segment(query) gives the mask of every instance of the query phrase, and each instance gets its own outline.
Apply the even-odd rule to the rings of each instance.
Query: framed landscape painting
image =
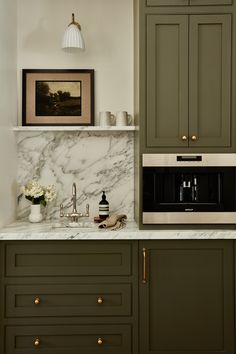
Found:
[[[94,125],[94,70],[87,69],[79,70],[57,70],[23,69],[23,92],[22,123],[23,126],[32,125],[38,126],[45,125]]]

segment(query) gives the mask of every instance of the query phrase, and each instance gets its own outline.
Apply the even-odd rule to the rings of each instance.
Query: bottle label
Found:
[[[103,206],[99,206],[99,215],[109,215],[109,205],[105,205]]]

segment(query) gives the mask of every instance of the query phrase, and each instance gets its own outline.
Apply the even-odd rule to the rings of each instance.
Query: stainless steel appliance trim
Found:
[[[236,224],[236,212],[143,212],[143,224]]]
[[[220,166],[225,167],[232,167],[236,166],[236,154],[207,154],[195,153],[190,154],[181,153],[177,154],[143,154],[142,160],[143,167],[188,167],[216,167]],[[203,157],[201,161],[177,161],[177,156],[192,157],[199,156]]]

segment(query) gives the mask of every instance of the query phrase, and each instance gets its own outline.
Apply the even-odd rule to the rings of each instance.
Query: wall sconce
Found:
[[[81,27],[79,23],[77,22],[75,22],[75,16],[73,12],[72,17],[72,21],[68,26],[64,34],[62,44],[62,48],[65,49],[83,49],[85,48],[84,41],[81,31]]]

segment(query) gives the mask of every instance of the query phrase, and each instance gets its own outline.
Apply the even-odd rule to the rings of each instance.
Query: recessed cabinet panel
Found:
[[[6,328],[6,354],[33,354],[37,353],[42,354],[97,354],[101,353],[114,354],[131,354],[131,325],[118,325],[110,324],[108,325],[86,325],[74,326],[70,325],[62,326],[12,326]]]
[[[146,4],[148,5],[146,6],[185,6],[189,4],[189,0],[147,0]]]
[[[148,147],[162,146],[163,147],[183,147],[188,145],[187,139],[182,138],[188,135],[188,17],[180,15],[149,15],[147,21],[147,143]]]
[[[62,316],[131,316],[131,284],[83,284],[79,285],[71,284],[69,286],[56,284],[50,285],[7,285],[6,290],[6,317],[30,317],[34,316],[38,317],[53,316]]]
[[[213,147],[229,147],[231,144],[230,130],[231,122],[231,22],[231,15],[192,15],[190,18],[190,45],[189,92],[189,126],[190,146]],[[195,140],[190,138],[194,136],[198,138]]]
[[[213,353],[234,354],[234,300],[233,277],[234,272],[233,245],[232,241],[205,240],[189,241],[176,240],[178,241],[142,242],[140,251],[141,269],[146,261],[146,284],[140,282],[140,322],[141,344],[140,353],[145,354],[187,354],[208,354]],[[146,260],[142,256],[142,248],[146,248]]]
[[[202,5],[200,6],[209,5],[229,5],[233,3],[233,0],[190,0],[190,5],[194,6],[195,5],[197,6]]]
[[[32,242],[21,244],[7,244],[6,249],[6,276],[82,276],[89,275],[93,276],[124,275],[131,275],[131,244],[126,243],[104,242],[95,243],[79,241],[77,244],[76,241],[71,244],[67,242],[55,243],[42,243]]]

